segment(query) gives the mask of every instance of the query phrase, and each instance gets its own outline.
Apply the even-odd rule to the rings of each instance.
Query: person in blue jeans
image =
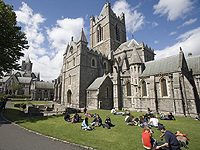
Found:
[[[176,136],[170,131],[165,129],[165,128],[161,123],[158,127],[158,131],[159,130],[163,133],[160,137],[160,138],[164,138],[162,137],[165,136],[165,143],[163,142],[158,142],[156,149],[162,150],[161,149],[163,148],[167,150],[180,150],[180,145],[177,139],[176,140]]]

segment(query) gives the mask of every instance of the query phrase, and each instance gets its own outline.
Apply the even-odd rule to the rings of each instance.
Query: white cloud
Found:
[[[175,31],[173,32],[172,32],[169,34],[170,36],[176,34],[178,32]]]
[[[127,0],[119,0],[114,3],[113,10],[119,17],[122,12],[125,14],[125,21],[127,29],[127,31],[132,33],[138,30],[142,29],[143,26],[145,22],[145,18],[144,15],[136,10],[140,5],[139,3],[139,5],[135,7],[131,7],[126,1]]]
[[[189,12],[194,8],[193,6],[194,2],[192,2],[189,0],[159,0],[158,4],[157,4],[153,6],[155,10],[154,13],[155,14],[160,14],[160,16],[166,15],[169,17],[167,17],[168,19],[166,20],[176,20],[176,19],[181,17],[182,18],[186,17]]]
[[[158,23],[156,22],[152,22],[152,28],[156,27],[157,25],[158,27]]]
[[[84,22],[83,18],[72,19],[63,17],[62,20],[57,20],[55,27],[44,27],[44,21],[46,20],[41,14],[35,13],[34,12],[26,3],[22,2],[22,7],[19,8],[19,10],[15,11],[17,16],[17,21],[20,25],[26,34],[27,39],[30,46],[28,50],[23,53],[25,53],[25,57],[21,58],[20,62],[25,59],[29,55],[30,59],[33,64],[33,72],[40,72],[41,79],[45,81],[51,81],[56,78],[60,73],[61,68],[62,66],[63,54],[68,42],[70,42],[71,36],[74,36],[74,40],[75,38],[76,40],[81,32],[81,28],[83,28]],[[49,45],[44,45],[45,39],[47,42],[47,38],[43,35],[45,31],[48,35]]]
[[[160,42],[157,40],[154,41],[155,45],[156,44]]]
[[[17,16],[17,22],[21,24],[22,24],[25,34],[26,32],[26,38],[27,36],[28,43],[30,47],[28,51],[25,51],[25,54],[28,55],[33,54],[31,53],[39,54],[43,54],[47,51],[43,48],[40,48],[40,44],[41,44],[44,42],[45,38],[43,34],[41,33],[42,27],[41,29],[41,24],[44,23],[45,19],[46,18],[43,18],[41,14],[36,13],[35,15],[33,12],[33,11],[26,3],[22,2],[22,7],[18,8],[20,9],[16,11],[15,12]],[[36,48],[37,50],[34,49]]]
[[[197,18],[193,19],[189,19],[191,20],[185,22],[180,26],[178,28],[182,27],[187,26],[196,22],[197,20]]]
[[[73,36],[75,40],[77,39],[81,32],[81,28],[82,29],[84,25],[84,21],[83,18],[79,18],[75,19],[66,18],[62,20],[57,20],[57,22],[56,27],[54,27],[51,29],[47,28],[47,30],[48,38],[50,42],[52,47],[57,49],[58,51],[60,48],[60,46],[64,44],[65,46],[67,45],[67,41],[69,42],[72,36]]]
[[[179,40],[176,44],[172,45],[174,46],[166,47],[165,49],[161,50],[157,50],[155,51],[156,55],[156,59],[158,59],[174,55],[177,55],[179,52],[180,47],[182,47],[183,52],[184,52],[186,57],[188,56],[186,55],[190,52],[195,56],[200,55],[199,46],[200,48],[199,36],[200,38],[200,27],[197,28],[192,30],[191,30],[183,34],[176,38]]]

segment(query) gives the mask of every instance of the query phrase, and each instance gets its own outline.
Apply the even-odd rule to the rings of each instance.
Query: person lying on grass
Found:
[[[170,111],[169,113],[167,113],[165,117],[161,117],[158,119],[165,120],[176,120]]]
[[[92,127],[88,125],[88,118],[86,117],[83,121],[81,127],[81,129],[88,130],[92,130]]]

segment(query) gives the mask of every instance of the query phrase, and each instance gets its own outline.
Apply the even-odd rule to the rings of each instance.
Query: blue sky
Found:
[[[49,0],[6,0],[5,4],[12,4],[16,13],[18,24],[26,34],[30,46],[29,50],[24,52],[25,56],[20,60],[24,60],[28,55],[33,63],[33,72],[40,72],[42,80],[50,81],[56,78],[60,73],[62,67],[63,53],[72,36],[73,36],[75,41],[77,40],[82,28],[83,28],[89,43],[89,39],[90,17],[93,16],[98,17],[106,1],[107,0],[77,0],[71,1],[61,0],[57,1]],[[143,42],[155,50],[156,55],[156,59],[179,54],[179,47],[182,47],[186,57],[189,52],[192,52],[193,56],[200,55],[200,5],[199,0],[117,0],[110,0],[111,6],[114,12],[119,16],[123,12],[125,13],[127,34],[127,40],[134,38],[138,43]]]

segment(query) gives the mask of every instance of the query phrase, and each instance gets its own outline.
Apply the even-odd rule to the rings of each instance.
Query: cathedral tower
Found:
[[[29,55],[24,62],[23,60],[22,62],[21,71],[30,72],[32,72],[32,64],[30,60]]]
[[[106,2],[98,18],[95,21],[95,17],[93,15],[90,19],[90,48],[96,49],[107,56],[112,52],[110,51],[115,51],[120,44],[126,42],[126,37],[125,18],[124,13],[121,14],[120,17],[117,17],[115,13],[112,10],[109,2]]]

